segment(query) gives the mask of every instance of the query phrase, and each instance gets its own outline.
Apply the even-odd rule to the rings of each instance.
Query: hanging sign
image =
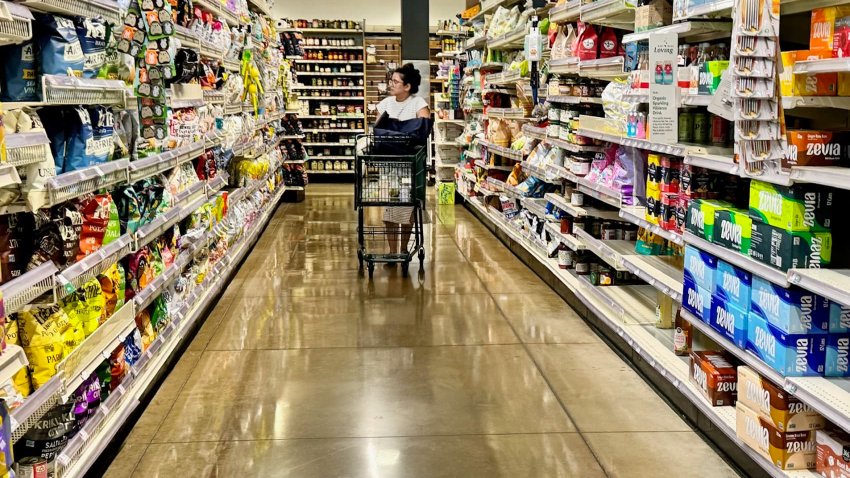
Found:
[[[678,34],[654,34],[649,36],[650,97],[649,112],[649,139],[654,142],[673,144],[678,143],[678,95],[677,68]]]

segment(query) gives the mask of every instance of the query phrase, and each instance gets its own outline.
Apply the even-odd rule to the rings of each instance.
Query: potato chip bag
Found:
[[[2,384],[2,393],[7,397],[14,397],[19,396],[23,399],[32,393],[32,387],[30,380],[29,372],[26,365],[14,374],[10,381],[12,389],[7,388],[6,383]],[[20,340],[18,321],[12,318],[7,322],[5,331],[7,344],[21,345]]]
[[[113,315],[118,308],[116,306],[118,301],[117,292],[118,285],[116,276],[118,264],[114,264],[101,274],[98,277],[104,301],[104,312],[101,319],[104,321]]]
[[[159,296],[154,301],[152,305],[149,309],[151,310],[151,323],[157,334],[161,333],[169,323],[170,319],[166,303],[163,297]]]
[[[129,370],[129,367],[125,359],[124,346],[122,342],[111,354],[109,362],[110,364],[110,373],[111,377],[110,384],[110,391],[115,390],[121,383]]]
[[[102,291],[100,282],[97,278],[93,278],[85,283],[77,292],[81,297],[84,306],[81,310],[85,312],[80,315],[81,324],[86,338],[95,331],[101,323],[105,322],[110,317],[105,315],[105,297]]]
[[[113,280],[116,285],[116,294],[117,298],[116,309],[121,308],[125,304],[126,300],[125,296],[126,282],[126,277],[125,270],[122,264],[120,262],[116,264],[116,269],[113,275]]]
[[[103,240],[103,244],[104,246],[114,241],[120,237],[121,233],[121,222],[117,206],[114,201],[110,201],[109,210],[109,216]]]
[[[144,310],[137,314],[135,319],[137,327],[141,335],[142,343],[142,349],[145,351],[156,338],[156,333],[153,328],[148,310]]]
[[[68,317],[57,304],[46,306],[28,306],[16,314],[18,323],[20,342],[28,358],[32,387],[36,390],[56,374],[56,366],[64,358],[65,350],[63,339],[63,331],[69,327]]]
[[[79,243],[79,252],[77,256],[78,261],[100,249],[103,245],[106,231],[110,218],[110,206],[112,202],[111,196],[107,194],[91,196],[82,201],[80,209],[83,217],[82,230]]]

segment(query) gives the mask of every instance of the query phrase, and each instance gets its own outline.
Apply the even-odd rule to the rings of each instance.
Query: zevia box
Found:
[[[746,366],[739,366],[737,370],[738,374],[738,401],[757,413],[763,418],[768,420],[780,431],[789,431],[823,429],[826,422],[822,416],[790,394],[781,387],[762,377],[754,370]]]
[[[796,335],[786,334],[770,324],[755,313],[751,313],[748,320],[748,341],[747,348],[775,370],[784,376],[819,376],[824,374],[825,366],[827,335]]]
[[[727,302],[714,294],[712,298],[711,314],[709,323],[714,329],[741,348],[745,350],[747,341],[747,311]]]
[[[686,230],[699,237],[711,242],[714,234],[714,217],[717,210],[729,209],[734,206],[730,203],[718,200],[697,199],[690,201],[688,207],[688,212],[685,224]]]
[[[684,283],[682,305],[685,309],[701,320],[707,323],[710,319],[711,309],[711,294],[704,289],[694,284],[694,282],[685,278]]]
[[[832,235],[829,231],[797,232],[789,231],[758,222],[753,222],[751,228],[751,235],[749,247],[749,254],[753,259],[781,270],[786,271],[791,268],[825,268],[831,263],[832,241]]]
[[[787,231],[825,231],[831,228],[833,197],[832,191],[812,185],[797,185],[786,187],[754,180],[750,184],[749,209],[752,219]]]
[[[752,280],[751,303],[751,311],[760,317],[787,334],[822,334],[827,332],[829,325],[829,302],[809,291],[796,287],[785,288],[774,284],[758,276],[754,276]]]
[[[714,281],[717,262],[717,258],[710,254],[694,247],[688,245],[685,247],[684,264],[684,280],[689,280],[706,291],[710,294],[714,294]]]
[[[728,303],[732,304],[739,308],[749,313],[752,281],[752,274],[722,260],[718,259],[716,268],[715,279],[715,290],[714,295]]]
[[[713,242],[726,248],[740,253],[746,255],[749,253],[753,222],[747,211],[739,209],[729,209],[725,210],[716,210],[714,214],[714,225]]]
[[[850,306],[846,306],[835,302],[830,302],[829,332],[837,334],[846,333],[850,333]]]
[[[825,363],[825,375],[829,377],[850,377],[850,334],[831,334],[827,336],[827,343]]]
[[[702,392],[712,406],[730,406],[735,403],[737,395],[737,372],[728,355],[722,352],[710,351],[692,351],[690,355],[691,372],[690,379]]]
[[[736,434],[744,443],[778,467],[784,470],[802,470],[815,468],[817,454],[816,451],[815,430],[783,432],[740,401],[736,405]]]

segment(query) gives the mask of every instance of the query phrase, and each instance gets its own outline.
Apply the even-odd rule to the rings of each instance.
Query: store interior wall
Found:
[[[274,18],[339,19],[366,19],[367,30],[371,30],[375,27],[383,27],[400,28],[401,22],[401,0],[388,0],[384,1],[366,0],[278,0],[273,9]],[[465,9],[466,0],[430,0],[428,4],[429,16],[429,24],[434,28],[439,20],[453,18],[461,11]]]

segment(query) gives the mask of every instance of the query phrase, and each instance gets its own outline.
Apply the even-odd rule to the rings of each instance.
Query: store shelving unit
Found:
[[[366,119],[368,87],[366,52],[365,19],[358,29],[304,28],[300,30],[306,39],[316,39],[323,45],[306,45],[304,50],[317,50],[328,54],[335,51],[360,53],[362,60],[319,60],[311,59],[295,60],[295,65],[301,65],[298,73],[300,84],[292,87],[304,93],[299,96],[302,106],[301,117],[304,132],[313,135],[323,135],[328,141],[315,140],[315,136],[307,137],[302,143],[308,152],[309,160],[306,164],[308,174],[350,173],[354,170],[353,156],[340,154],[322,155],[316,154],[317,149],[344,147],[352,147],[339,140],[346,138],[352,138],[358,134],[364,134],[368,128]],[[361,126],[356,128],[339,128],[321,127],[321,120],[357,121]],[[336,115],[329,109],[350,106],[357,108],[357,113]],[[333,43],[343,39],[353,39],[355,45],[334,46]],[[337,72],[315,71],[315,67],[345,69]],[[337,169],[327,170],[325,161],[337,161]],[[344,87],[333,83],[337,81],[353,85]],[[340,96],[341,91],[351,92],[352,96]],[[317,81],[322,84],[306,84],[307,81]],[[339,161],[345,162],[345,168],[339,167]],[[311,65],[315,65],[311,71],[306,71]]]

